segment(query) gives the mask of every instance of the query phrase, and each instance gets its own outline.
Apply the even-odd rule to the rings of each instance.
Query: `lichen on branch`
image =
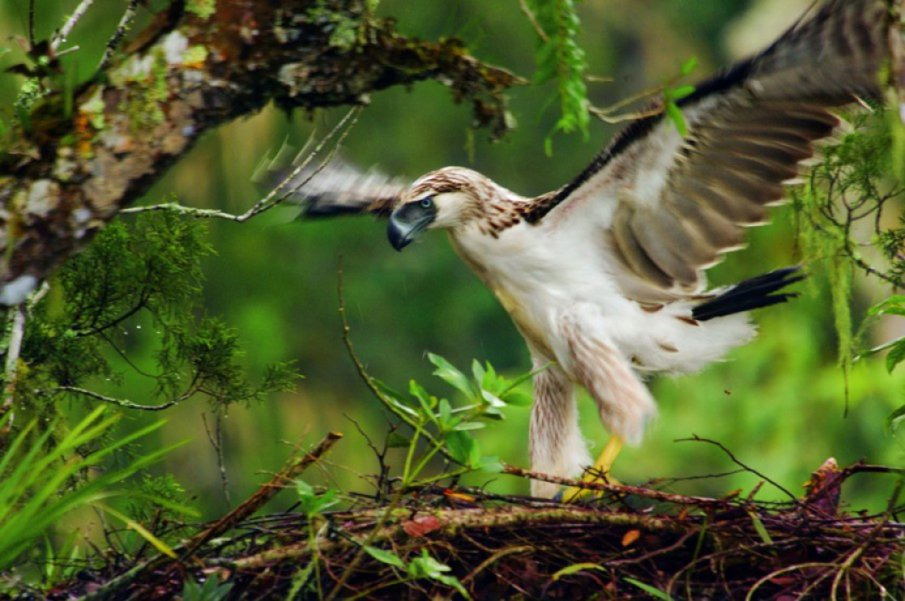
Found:
[[[0,160],[1,246],[0,287],[26,276],[35,284],[80,247],[109,220],[142,193],[189,150],[202,133],[238,117],[250,115],[272,102],[287,110],[365,103],[369,93],[432,78],[450,87],[455,100],[472,102],[475,127],[488,127],[495,137],[506,131],[504,90],[518,81],[506,71],[483,64],[468,54],[462,43],[452,38],[431,43],[398,35],[392,22],[375,18],[363,0],[298,0],[276,3],[218,0],[213,11],[190,10],[185,2],[173,2],[119,54],[100,62],[105,69],[73,89],[64,85],[64,75],[49,45],[35,45],[48,54],[35,61],[39,67],[19,69],[29,74],[28,85],[37,88],[6,140]]]

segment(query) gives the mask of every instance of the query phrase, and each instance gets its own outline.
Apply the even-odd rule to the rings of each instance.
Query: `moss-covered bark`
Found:
[[[395,32],[393,23],[370,16],[363,0],[293,0],[286,2],[218,0],[215,11],[200,10],[192,3],[176,2],[145,29],[117,60],[67,100],[63,90],[53,90],[52,77],[43,78],[46,93],[34,107],[0,158],[0,199],[3,203],[0,272],[0,300],[13,304],[150,185],[187,152],[202,133],[232,119],[254,113],[273,100],[281,108],[313,108],[365,102],[368,94],[391,86],[437,78],[452,89],[455,101],[468,100],[474,107],[475,124],[500,135],[505,128],[503,91],[515,81],[514,76],[473,59],[456,39],[430,42],[406,38]]]

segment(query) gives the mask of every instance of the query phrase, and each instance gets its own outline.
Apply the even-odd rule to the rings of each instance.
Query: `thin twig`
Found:
[[[605,483],[600,481],[588,481],[577,479],[561,477],[525,469],[510,465],[503,465],[503,472],[515,476],[557,484],[567,487],[609,492],[620,495],[630,494],[655,500],[682,505],[725,507],[732,504],[732,500],[693,496],[689,496],[622,484]]]
[[[102,73],[108,66],[113,55],[132,23],[135,17],[137,7],[141,0],[130,0],[120,20],[114,33],[108,41],[105,48],[103,55],[96,69],[96,73]]]
[[[658,106],[647,110],[639,111],[612,116],[608,111],[594,106],[589,106],[588,111],[596,117],[609,124],[618,124],[627,121],[634,121],[654,116],[663,113],[663,108]]]
[[[525,553],[532,553],[536,551],[536,547],[529,545],[523,545],[502,549],[494,553],[487,558],[474,568],[471,572],[461,579],[461,583],[464,585],[471,581],[479,574],[488,567],[494,564],[501,559],[510,555]]]
[[[5,383],[3,404],[0,408],[0,419],[4,420],[3,431],[7,430],[12,426],[15,416],[14,405],[16,390],[18,382],[19,360],[24,334],[27,312],[26,304],[23,303],[10,308],[12,315],[10,321],[10,331],[6,353],[4,376]]]
[[[228,505],[232,505],[229,489],[229,481],[224,460],[222,438],[222,414],[218,411],[216,415],[214,431],[212,433],[206,418],[206,414],[202,413],[202,419],[208,440],[214,449],[216,454],[219,476],[224,497]]]
[[[71,32],[79,21],[83,18],[87,11],[93,3],[94,0],[82,0],[70,17],[64,24],[58,32],[53,36],[50,47],[52,52],[56,53],[62,43],[66,41]]]
[[[54,390],[59,391],[75,393],[127,409],[147,411],[155,412],[165,410],[188,398],[184,395],[158,405],[146,405],[135,403],[129,400],[112,397],[101,394],[91,390],[75,386],[63,385],[55,388]]]
[[[167,211],[199,218],[217,218],[240,223],[247,221],[283,203],[325,169],[332,160],[340,146],[356,123],[363,107],[357,106],[351,109],[318,144],[312,152],[299,164],[275,187],[244,213],[236,214],[214,209],[203,209],[185,206],[178,203],[164,203],[146,206],[125,208],[118,213],[122,214],[132,214],[159,211]],[[316,168],[292,186],[289,185],[304,172],[311,163],[335,137],[336,142]]]
[[[527,5],[526,0],[519,0],[519,7],[530,23],[541,40],[546,43],[550,40],[548,35],[541,26],[533,12]]]
[[[322,456],[330,450],[335,443],[343,437],[342,433],[331,432],[312,450],[304,454],[301,458],[292,457],[281,470],[274,475],[269,481],[261,486],[251,497],[207,528],[190,539],[183,552],[183,557],[190,556],[208,541],[223,534],[250,516],[271,499],[290,482],[297,477],[310,466],[320,460]]]
[[[174,548],[184,559],[192,555],[213,538],[220,536],[246,519],[281,490],[287,481],[297,477],[307,468],[318,461],[343,435],[338,433],[329,433],[316,447],[300,458],[293,456],[281,470],[269,481],[261,486],[255,493],[239,506],[182,545]],[[94,601],[105,599],[116,598],[116,594],[145,573],[161,566],[170,559],[161,554],[134,567],[80,598],[79,601]]]
[[[414,429],[418,430],[419,428],[413,418],[398,407],[392,400],[387,397],[367,371],[363,363],[355,352],[350,334],[351,330],[348,322],[343,287],[343,272],[342,259],[340,256],[337,271],[338,312],[340,316],[342,329],[342,340],[359,376],[374,396],[389,412]],[[443,444],[436,439],[430,432],[422,429],[420,433],[434,448],[438,448],[441,453],[449,459],[458,463],[450,454]]]
[[[702,442],[716,446],[722,450],[730,459],[734,463],[743,469],[759,477],[787,495],[794,503],[798,503],[798,498],[792,492],[782,485],[761,472],[743,463],[724,445],[718,441],[704,438],[695,435],[690,438],[679,439],[675,442]]]
[[[28,13],[28,33],[29,49],[34,48],[36,38],[35,27],[35,0],[29,0]]]

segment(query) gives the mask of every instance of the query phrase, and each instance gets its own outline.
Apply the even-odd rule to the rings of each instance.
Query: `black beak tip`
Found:
[[[413,241],[413,239],[405,235],[396,228],[391,225],[387,231],[389,241],[391,245],[395,250],[400,252]]]

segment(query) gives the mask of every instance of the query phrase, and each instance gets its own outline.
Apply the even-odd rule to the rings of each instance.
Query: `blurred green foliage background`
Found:
[[[221,316],[238,330],[248,371],[260,374],[268,363],[294,359],[305,377],[294,391],[228,412],[222,447],[233,501],[243,498],[280,465],[293,446],[312,444],[331,429],[347,433],[317,477],[346,490],[369,490],[367,477],[378,465],[356,425],[378,442],[387,430],[387,416],[360,382],[342,343],[337,307],[337,266],[342,256],[346,301],[356,348],[372,375],[402,390],[413,377],[436,393],[455,394],[432,376],[425,352],[439,353],[465,369],[473,358],[490,361],[499,370],[512,375],[530,369],[527,351],[503,309],[455,255],[442,235],[432,235],[399,255],[387,244],[383,225],[367,218],[298,222],[287,208],[242,224],[211,221],[210,240],[217,254],[204,262],[206,312]],[[698,375],[651,381],[661,412],[642,446],[625,450],[615,468],[616,478],[631,483],[725,472],[736,468],[717,447],[677,440],[695,435],[720,441],[744,461],[795,492],[825,458],[903,465],[903,441],[887,428],[887,416],[902,403],[902,374],[887,375],[881,356],[857,362],[849,378],[848,415],[826,282],[820,263],[807,265],[811,277],[797,301],[757,313],[759,339]],[[470,166],[523,194],[546,192],[577,174],[617,129],[595,121],[589,138],[556,136],[552,158],[545,155],[544,142],[557,118],[552,86],[524,86],[511,91],[511,111],[519,126],[501,142],[489,143],[484,132],[471,132],[469,106],[456,106],[445,88],[433,82],[375,94],[342,149],[349,161],[412,177],[449,163]],[[613,81],[590,85],[591,101],[604,106],[674,75],[692,55],[700,61],[694,80],[739,57],[735,52],[765,45],[797,17],[809,2],[725,0],[588,0],[578,5],[591,73]],[[270,109],[209,134],[146,195],[142,203],[156,203],[174,194],[183,204],[242,212],[262,195],[249,179],[262,156],[279,148],[285,139],[299,146],[313,130],[325,133],[344,110],[288,115]],[[531,79],[536,35],[515,0],[452,0],[444,2],[382,0],[379,13],[397,19],[402,33],[431,39],[453,35],[463,38],[474,55]],[[154,469],[174,474],[206,518],[226,510],[215,454],[201,418],[212,408],[191,399],[170,410],[156,444],[192,439]],[[800,261],[792,208],[775,209],[772,225],[751,231],[750,246],[711,271],[713,283],[727,283]],[[514,464],[527,465],[527,408],[511,408],[506,420],[478,433],[484,450]],[[66,60],[93,66],[120,13],[93,9],[70,40],[81,49]],[[111,353],[123,375],[121,383],[97,381],[95,390],[139,402],[150,398],[153,384]],[[140,318],[127,324],[127,355],[134,364],[152,369],[159,338]],[[855,507],[883,508],[894,481],[863,476],[848,483],[845,497]],[[754,487],[758,477],[742,473],[719,478],[675,482],[676,491],[716,495]],[[77,3],[71,0],[38,1],[38,37],[49,35]],[[0,35],[4,40],[25,34],[26,0],[0,4]],[[853,304],[855,322],[889,290],[859,279]],[[607,440],[591,402],[582,400],[583,431],[596,452]],[[527,492],[527,483],[507,476],[476,475],[469,480],[498,492]],[[901,333],[903,323],[885,320],[861,342],[867,348]],[[11,106],[21,79],[9,74],[0,77],[0,106]],[[22,60],[14,40],[0,67]],[[93,402],[81,398],[66,409],[82,414]],[[136,427],[157,416],[128,415],[128,427]],[[760,496],[779,499],[783,493],[768,486]]]

